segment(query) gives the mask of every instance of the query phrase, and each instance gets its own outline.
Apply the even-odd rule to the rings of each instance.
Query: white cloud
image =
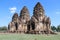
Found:
[[[60,11],[57,11],[56,14],[60,14]]]
[[[11,13],[15,13],[17,9],[16,7],[11,7],[13,8],[9,8],[9,9]]]

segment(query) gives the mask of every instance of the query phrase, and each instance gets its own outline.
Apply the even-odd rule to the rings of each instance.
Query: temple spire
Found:
[[[21,11],[20,14],[20,18],[22,21],[22,23],[24,19],[25,22],[30,20],[30,15],[27,7],[25,6],[24,6]]]
[[[34,9],[34,15],[35,13],[42,14],[40,13],[44,14],[44,10],[43,7],[39,1],[35,6]]]
[[[12,16],[12,21],[17,21],[18,17],[18,13],[14,13],[13,18]]]

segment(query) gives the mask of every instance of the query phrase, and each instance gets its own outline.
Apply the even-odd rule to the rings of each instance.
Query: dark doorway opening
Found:
[[[16,23],[15,22],[16,30],[18,29],[18,24]]]
[[[30,31],[30,25],[27,25],[27,30]]]
[[[33,21],[31,24],[32,28],[33,31],[35,28],[35,23]]]

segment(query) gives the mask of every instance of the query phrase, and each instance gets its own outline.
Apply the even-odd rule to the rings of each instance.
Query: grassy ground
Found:
[[[42,34],[44,35],[39,34],[41,35],[29,34],[1,34],[0,32],[0,40],[60,40],[60,33],[56,35],[48,35]]]

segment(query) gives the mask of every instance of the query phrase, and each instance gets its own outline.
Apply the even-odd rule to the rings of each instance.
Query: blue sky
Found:
[[[45,14],[51,18],[51,25],[55,25],[56,26],[60,24],[60,0],[0,0],[0,27],[3,26],[8,26],[9,22],[11,22],[12,17],[15,11],[16,12],[20,15],[20,12],[23,7],[23,6],[27,6],[28,10],[29,8],[30,16],[34,15],[33,14],[33,9],[37,2],[40,2],[44,8],[45,12]]]

